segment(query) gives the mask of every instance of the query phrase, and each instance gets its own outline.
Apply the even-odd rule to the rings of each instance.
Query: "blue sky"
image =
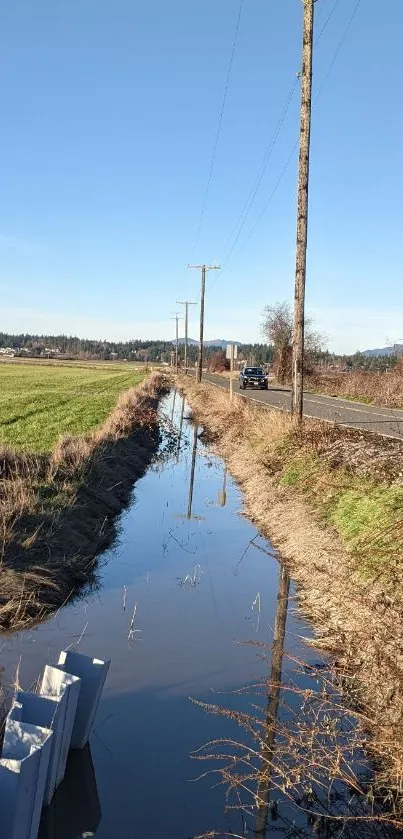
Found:
[[[239,7],[239,0],[170,0],[71,0],[67,4],[46,0],[2,2],[0,37],[0,104],[2,116],[0,180],[0,321],[3,331],[65,332],[101,338],[172,337],[176,297],[198,299],[199,275],[185,269],[188,262],[225,262],[236,234],[238,220],[272,138],[300,66],[302,5],[300,0],[244,0],[217,154],[199,236],[195,239],[207,183]],[[403,339],[402,261],[403,194],[403,116],[401,98],[403,6],[401,0],[390,0],[383,11],[376,0],[362,0],[346,35],[346,29],[357,0],[317,0],[316,9],[316,43],[313,114],[307,307],[335,350],[352,351]],[[274,190],[299,134],[299,82],[260,186],[228,263],[209,277],[206,307],[206,338],[260,340],[261,311],[266,304],[293,297],[297,158],[294,154],[273,196]],[[197,338],[195,321],[189,331]]]

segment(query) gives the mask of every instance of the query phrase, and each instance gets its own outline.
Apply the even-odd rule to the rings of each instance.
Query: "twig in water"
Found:
[[[234,570],[234,576],[236,576],[240,565],[249,549],[254,543],[256,538],[261,534],[257,533],[248,543],[241,556],[236,565],[236,566]]]
[[[128,640],[135,640],[135,637],[136,633],[141,633],[142,631],[143,630],[136,629],[135,626],[135,621],[137,609],[137,602],[134,604],[134,608],[130,625],[130,628],[128,636]]]
[[[196,550],[193,551],[186,548],[184,544],[177,539],[173,534],[172,530],[170,530],[168,535],[178,544],[181,549],[190,554],[195,554]]]
[[[261,601],[260,592],[258,592],[252,604],[252,611],[257,610],[258,614],[256,625],[255,629],[257,634],[258,630],[260,621],[261,603]]]
[[[127,591],[126,585],[124,585],[123,588],[123,611],[126,611],[126,607]]]
[[[89,623],[87,622],[84,627],[84,628],[77,641],[76,642],[72,641],[66,648],[66,650],[70,650],[73,646],[77,646],[78,647],[81,642],[88,627]]]
[[[200,564],[196,564],[194,570],[193,574],[187,574],[184,579],[179,578],[178,586],[190,585],[192,587],[196,587],[200,582],[200,578],[203,573],[203,571]]]
[[[87,622],[76,644],[77,648],[81,642],[88,627],[89,623]]]
[[[12,687],[14,688],[15,692],[21,691],[22,689],[20,683],[20,669],[22,658],[21,656],[20,656],[16,670],[15,679],[13,684],[12,682]]]

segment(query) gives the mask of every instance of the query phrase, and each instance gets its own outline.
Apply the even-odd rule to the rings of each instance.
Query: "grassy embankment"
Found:
[[[0,629],[18,628],[42,619],[65,602],[84,585],[96,583],[96,562],[98,554],[111,544],[116,535],[115,518],[129,501],[134,481],[143,474],[158,446],[159,437],[157,410],[159,398],[165,387],[163,376],[153,375],[140,384],[144,375],[135,371],[81,369],[0,365],[0,372],[0,545]]]
[[[342,398],[350,401],[390,408],[403,409],[403,372],[401,368],[391,373],[381,373],[358,371],[347,373],[318,373],[304,376],[304,389],[310,392]],[[214,374],[230,378],[230,373],[226,371],[219,371]],[[236,384],[237,373],[233,376]]]
[[[392,408],[403,408],[403,368],[399,369],[390,373],[382,373],[359,371],[344,374],[340,373],[314,374],[305,378],[305,389],[328,395],[341,397],[350,400]]]
[[[349,681],[350,688],[366,715],[366,725],[372,729],[374,748],[381,760],[386,787],[403,795],[403,577],[403,445],[399,442],[314,421],[306,421],[299,430],[287,414],[260,409],[244,400],[236,399],[231,407],[226,393],[208,385],[197,385],[192,379],[181,377],[179,383],[191,405],[197,421],[203,424],[217,453],[224,457],[231,472],[244,491],[247,514],[279,550],[298,588],[299,605],[316,630],[316,645],[334,655]]]

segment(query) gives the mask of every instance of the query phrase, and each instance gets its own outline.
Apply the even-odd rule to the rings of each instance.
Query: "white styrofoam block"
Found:
[[[77,653],[71,650],[61,652],[57,666],[62,670],[80,678],[81,686],[75,721],[73,728],[71,744],[71,748],[83,748],[88,741],[109,667],[111,661],[104,661]]]
[[[68,755],[71,743],[73,727],[76,715],[77,707],[81,685],[81,679],[75,676],[64,672],[58,668],[46,665],[44,671],[42,681],[39,690],[39,695],[55,698],[60,698],[65,692],[67,695],[67,700],[66,711],[61,743],[59,765],[56,778],[56,786],[63,780],[65,774]]]
[[[35,751],[39,750],[39,761],[30,819],[30,828],[27,834],[28,839],[37,839],[43,803],[46,782],[51,751],[52,730],[33,725],[25,724],[7,717],[4,734],[2,758],[21,760],[25,754],[31,754]]]
[[[65,723],[68,696],[66,690],[58,697],[48,697],[28,692],[18,691],[13,705],[8,716],[21,722],[46,728],[51,729],[53,733],[50,758],[44,796],[44,804],[49,805],[58,783],[58,776],[63,735]]]
[[[5,748],[5,756],[0,759],[0,793],[1,833],[2,839],[29,839],[35,802],[40,760],[40,749],[32,748],[27,741],[17,739],[16,747],[12,749],[12,737]]]

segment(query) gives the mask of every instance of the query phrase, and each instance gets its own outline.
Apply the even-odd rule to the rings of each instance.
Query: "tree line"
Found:
[[[0,332],[0,348],[9,348],[17,355],[40,357],[55,355],[65,358],[88,360],[119,360],[170,363],[174,346],[172,341],[150,340],[108,341],[78,338],[77,336],[57,335],[13,334]],[[263,314],[262,327],[263,343],[238,343],[238,358],[249,364],[273,366],[280,380],[289,381],[292,350],[292,309],[286,302],[280,302],[266,307]],[[349,355],[340,355],[327,351],[325,337],[315,330],[313,322],[308,318],[305,324],[306,341],[305,364],[307,373],[317,367],[351,370],[367,370],[382,371],[396,367],[398,355],[382,356],[367,356],[359,352]],[[225,366],[225,352],[219,347],[205,346],[205,359],[217,368]],[[193,365],[197,363],[198,344],[190,344],[188,350],[189,363]],[[184,348],[182,343],[179,348],[179,359],[183,358]]]
[[[61,356],[65,358],[73,358],[85,360],[116,360],[160,362],[170,363],[174,345],[172,341],[154,340],[107,341],[77,338],[77,336],[57,335],[13,334],[0,332],[0,348],[9,348],[18,355],[29,355],[35,357],[45,357],[52,354]],[[244,360],[259,364],[271,363],[273,359],[273,348],[263,344],[245,344],[239,345]],[[190,344],[188,350],[189,363],[195,364],[198,356],[198,345]],[[205,346],[205,358],[209,358],[219,351],[219,347]],[[179,348],[179,355],[181,359],[184,354],[184,347],[182,343]]]

